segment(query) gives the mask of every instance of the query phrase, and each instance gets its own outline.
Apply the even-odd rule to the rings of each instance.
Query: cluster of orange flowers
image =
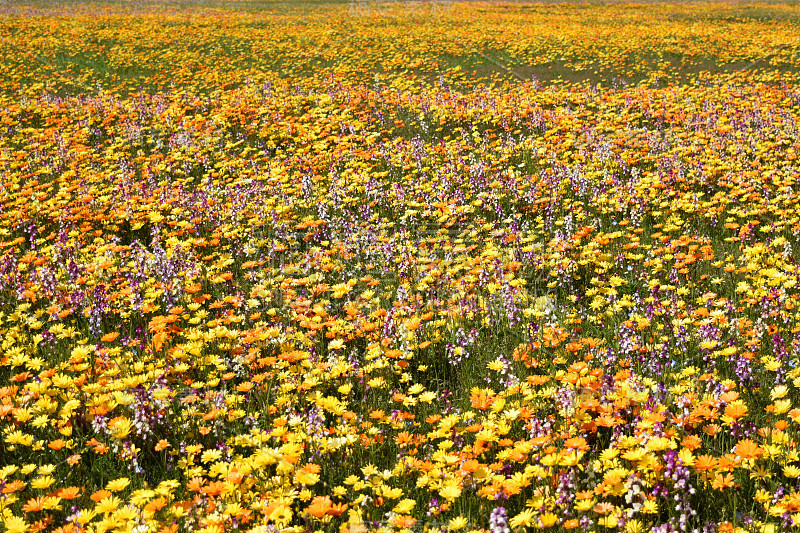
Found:
[[[800,526],[800,334],[798,284],[800,90],[797,6],[512,4],[454,3],[263,6],[237,2],[196,10],[178,6],[72,5],[62,8],[3,6],[0,149],[0,520],[8,533],[137,531],[506,531],[510,530],[772,532]]]

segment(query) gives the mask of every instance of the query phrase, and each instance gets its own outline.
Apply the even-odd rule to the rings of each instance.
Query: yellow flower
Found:
[[[781,362],[777,360],[773,359],[771,359],[764,363],[765,368],[769,371],[777,371],[781,366]]]
[[[139,515],[140,511],[129,505],[121,508],[117,510],[114,514],[115,518],[122,521],[127,521],[132,520]]]
[[[497,371],[501,371],[505,366],[503,362],[499,360],[494,360],[496,361],[489,362],[487,366],[490,370]]]
[[[171,393],[170,393],[169,389],[165,388],[159,388],[152,392],[152,394],[153,398],[157,400],[163,400],[169,397]]]
[[[403,489],[398,487],[390,488],[384,487],[383,495],[387,498],[396,499],[403,495]]]
[[[319,480],[319,475],[310,472],[298,471],[295,476],[295,482],[304,485],[312,485],[316,484]]]
[[[331,350],[338,350],[342,348],[345,344],[344,340],[340,339],[335,339],[329,343],[328,348]]]
[[[602,517],[598,519],[598,525],[608,528],[613,528],[617,527],[618,523],[618,518],[615,513],[610,515]]]
[[[378,377],[373,378],[367,383],[370,388],[380,388],[385,387],[386,383],[385,379],[381,376],[376,376]]]
[[[517,529],[519,527],[531,527],[533,522],[534,510],[530,508],[526,508],[521,512],[512,518],[511,518],[509,522],[509,526],[513,529]]]
[[[770,394],[770,398],[773,400],[780,399],[786,396],[789,388],[785,385],[780,385],[773,388]]]
[[[98,503],[95,509],[98,513],[102,513],[106,514],[115,511],[120,505],[122,503],[120,499],[113,495],[105,497]]]
[[[218,460],[222,455],[221,450],[215,449],[208,449],[203,452],[201,456],[201,462],[205,463],[209,463]]]
[[[780,415],[788,412],[791,407],[791,401],[789,398],[775,401],[774,414],[776,415]]]
[[[712,349],[718,345],[718,341],[716,340],[705,340],[700,343],[700,348],[703,349]]]
[[[345,283],[340,283],[332,286],[333,294],[334,298],[340,298],[347,294],[351,291],[352,287]]]
[[[266,519],[274,522],[279,525],[285,524],[289,522],[292,518],[292,508],[287,505],[283,503],[279,503],[272,511]]]
[[[554,526],[558,521],[558,517],[554,513],[548,512],[543,514],[540,518],[541,527],[546,528]],[[533,509],[527,509],[515,517],[516,518],[525,513]]]
[[[464,528],[467,524],[467,519],[461,515],[450,520],[448,524],[448,530],[458,530]]]
[[[46,489],[50,487],[55,481],[54,477],[47,475],[49,476],[43,476],[36,479],[31,482],[31,487],[35,489]]]
[[[762,489],[758,489],[755,496],[755,500],[762,505],[773,498],[772,494],[769,491]]]
[[[424,386],[418,383],[413,384],[408,390],[408,394],[414,395],[418,394],[424,390]]]
[[[25,533],[29,530],[29,526],[24,519],[13,515],[4,520],[4,524],[6,533]]]
[[[24,408],[17,408],[12,411],[16,421],[20,423],[24,423],[31,419],[33,415],[32,415],[30,411]]]
[[[439,491],[440,496],[448,500],[453,500],[457,498],[461,495],[462,489],[455,485],[449,484],[451,485],[447,485],[440,490]]]
[[[173,491],[180,486],[180,482],[174,479],[170,479],[161,482],[155,489],[155,491],[158,495],[166,497],[172,494]]]
[[[641,460],[647,453],[646,449],[639,448],[627,451],[622,455],[623,459],[634,462]]]
[[[783,468],[783,474],[790,478],[795,478],[800,477],[800,470],[797,466],[791,465],[789,465]]]
[[[431,403],[436,397],[436,393],[435,393],[431,391],[425,391],[424,393],[420,394],[419,399],[421,401],[425,403]]]
[[[668,449],[674,449],[677,445],[671,440],[667,438],[663,437],[656,437],[648,441],[647,448],[654,451],[662,451]]]
[[[113,424],[109,423],[109,428],[111,431],[113,436],[118,439],[121,440],[128,436],[133,428],[133,424],[131,420],[130,420],[125,417],[119,417]]]
[[[640,520],[636,519],[632,519],[626,523],[625,527],[626,533],[642,533],[645,531],[645,527]]]
[[[408,498],[402,500],[394,507],[393,512],[399,514],[407,514],[414,508],[416,504],[415,500]]]
[[[643,504],[641,512],[645,514],[654,514],[658,512],[658,503],[654,500],[648,500]]]
[[[693,454],[690,450],[686,449],[682,449],[678,454],[679,459],[680,458],[684,465],[689,466],[693,466],[696,460]]]
[[[1,469],[0,470],[0,480],[5,480],[11,475],[19,469],[19,467],[15,465],[7,465]]]
[[[78,513],[77,522],[82,525],[86,525],[89,522],[96,516],[97,512],[92,509],[81,509]]]
[[[106,489],[113,492],[118,492],[123,490],[130,484],[130,480],[127,478],[121,478],[111,481],[107,484]]]
[[[607,448],[601,452],[600,457],[601,461],[609,461],[616,457],[620,451],[615,448]]]
[[[586,512],[594,506],[596,502],[596,498],[590,498],[592,499],[578,501],[575,505],[576,510],[583,512]]]
[[[155,491],[148,489],[141,489],[132,493],[129,500],[131,504],[137,507],[142,507],[150,500],[156,496]]]
[[[757,479],[762,480],[771,478],[771,473],[769,469],[764,465],[758,464],[753,467],[750,476],[749,474],[750,479]],[[758,496],[755,497],[758,499]]]

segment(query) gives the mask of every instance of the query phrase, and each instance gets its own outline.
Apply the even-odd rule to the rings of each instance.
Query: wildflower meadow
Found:
[[[775,533],[800,529],[800,191],[800,6],[796,3],[471,2],[180,0],[82,2],[0,2],[0,530],[10,533],[471,532]]]

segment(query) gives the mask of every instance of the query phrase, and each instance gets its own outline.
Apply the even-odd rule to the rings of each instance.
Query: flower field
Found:
[[[0,5],[0,528],[9,533],[249,531],[270,532],[472,531],[777,532],[800,528],[800,192],[800,6],[789,4],[681,3],[299,3],[166,1]]]

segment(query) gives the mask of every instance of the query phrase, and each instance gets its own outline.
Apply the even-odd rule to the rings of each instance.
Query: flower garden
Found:
[[[0,518],[5,532],[408,532],[613,531],[628,532],[778,532],[800,527],[800,208],[800,6],[788,4],[682,3],[283,3],[231,1],[0,5]]]

